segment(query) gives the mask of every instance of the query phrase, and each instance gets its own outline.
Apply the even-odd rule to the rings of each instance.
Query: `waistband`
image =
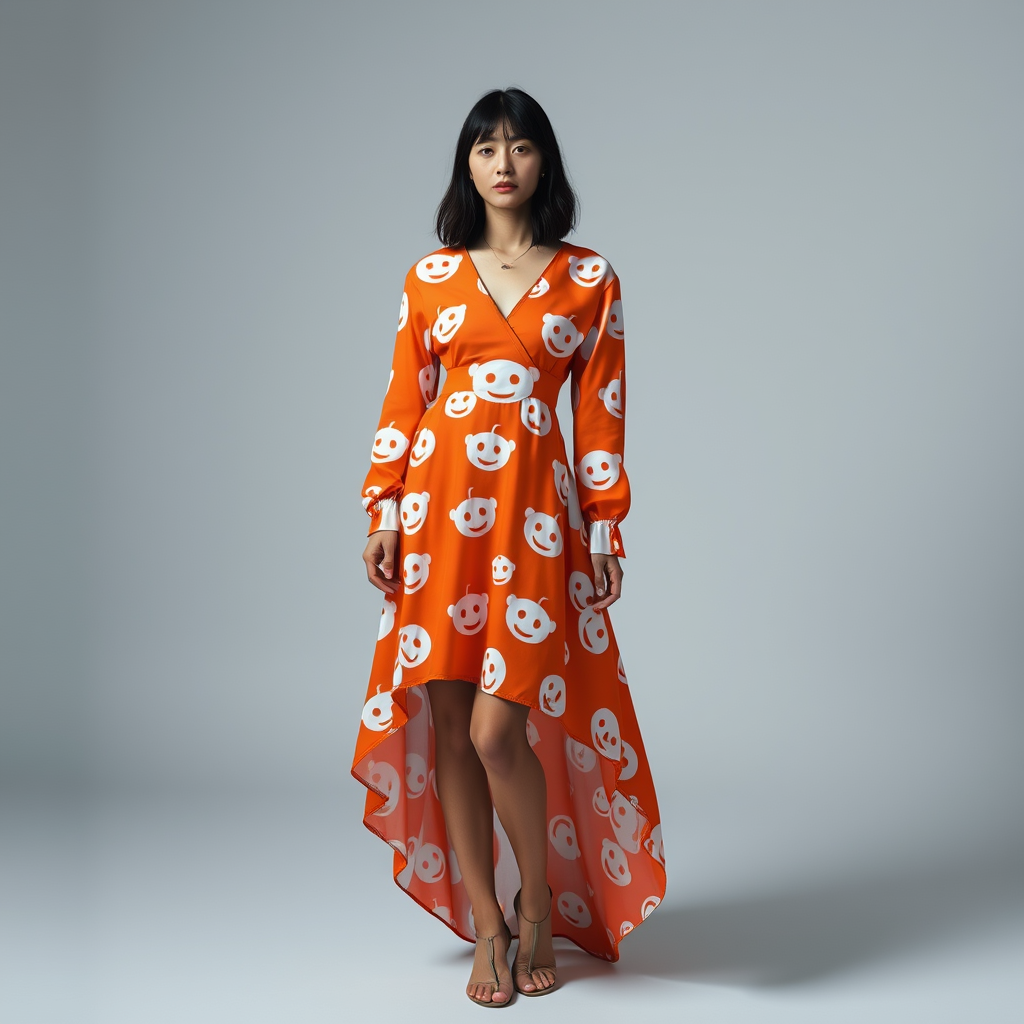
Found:
[[[439,397],[462,391],[474,392],[478,398],[500,404],[507,404],[520,401],[524,397],[538,398],[554,410],[564,381],[539,368],[531,367],[509,360],[496,359],[477,363],[449,368]],[[515,397],[499,398],[488,398],[489,384],[493,384],[493,392],[497,395]],[[530,387],[526,380],[535,373],[540,373]],[[489,378],[494,374],[493,383]]]

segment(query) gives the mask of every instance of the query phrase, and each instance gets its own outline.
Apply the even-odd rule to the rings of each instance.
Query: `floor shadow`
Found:
[[[619,964],[572,965],[581,977],[613,970],[629,974],[748,987],[794,986],[960,941],[1024,919],[1024,858],[1018,850],[1012,855],[950,865],[874,872],[770,892],[751,898],[660,908],[621,944]]]

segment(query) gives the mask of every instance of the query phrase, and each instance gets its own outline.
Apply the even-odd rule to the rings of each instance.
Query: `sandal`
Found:
[[[531,977],[534,970],[543,969],[549,971],[554,975],[556,967],[553,950],[549,960],[546,956],[543,961],[538,962],[537,953],[538,936],[542,926],[547,924],[548,942],[552,941],[550,929],[551,906],[549,901],[548,912],[540,922],[534,922],[524,917],[520,911],[520,892],[515,896],[514,907],[520,924],[519,933],[519,947],[513,965],[513,981],[517,992],[528,997],[546,995],[556,988],[557,978],[553,979],[549,986],[542,987]],[[526,990],[519,986],[519,977],[523,973],[536,987],[532,990]],[[522,923],[532,926],[532,936],[527,944]],[[529,949],[528,956],[524,956],[524,944]],[[549,897],[554,898],[549,885]]]
[[[482,979],[471,977],[468,984],[494,984],[491,1000],[485,1001],[477,998],[467,992],[468,998],[475,1003],[484,1007],[497,1008],[509,1005],[512,1001],[513,993],[509,993],[509,998],[502,1002],[493,1002],[493,996],[501,988],[501,980],[497,973],[494,941],[498,938],[503,938],[505,942],[504,960],[507,969],[507,956],[511,945],[512,935],[507,922],[503,922],[504,934],[500,933],[490,936],[477,937],[477,945],[486,940],[488,953],[489,970],[492,977]]]

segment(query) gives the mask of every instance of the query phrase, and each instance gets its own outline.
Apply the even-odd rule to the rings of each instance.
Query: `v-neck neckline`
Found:
[[[520,297],[507,316],[502,312],[486,284],[484,283],[478,267],[477,267],[467,246],[463,245],[463,249],[495,311],[501,319],[505,321],[506,325],[511,329],[511,319],[523,303],[533,291],[548,272],[566,247],[566,243],[563,241],[541,272],[530,286]]]

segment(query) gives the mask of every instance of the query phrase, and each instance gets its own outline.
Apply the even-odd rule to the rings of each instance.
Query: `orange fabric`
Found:
[[[608,609],[596,613],[590,545],[624,557],[620,525],[630,506],[630,488],[624,466],[625,358],[620,283],[608,262],[589,248],[564,244],[506,320],[484,287],[466,249],[441,248],[418,262],[406,276],[393,363],[362,494],[371,532],[401,526],[397,567],[404,585],[385,600],[351,772],[368,789],[363,823],[393,847],[395,882],[469,942],[475,938],[470,907],[447,835],[433,776],[433,735],[426,682],[435,678],[465,679],[502,698],[529,705],[528,738],[544,767],[548,792],[548,879],[554,893],[553,930],[595,956],[616,961],[619,940],[657,906],[665,892],[664,856],[655,790]],[[520,881],[509,841],[495,816],[495,874],[498,899],[515,931],[512,901]],[[571,376],[575,467],[570,466],[555,409],[560,386]],[[441,366],[447,377],[438,391]]]

